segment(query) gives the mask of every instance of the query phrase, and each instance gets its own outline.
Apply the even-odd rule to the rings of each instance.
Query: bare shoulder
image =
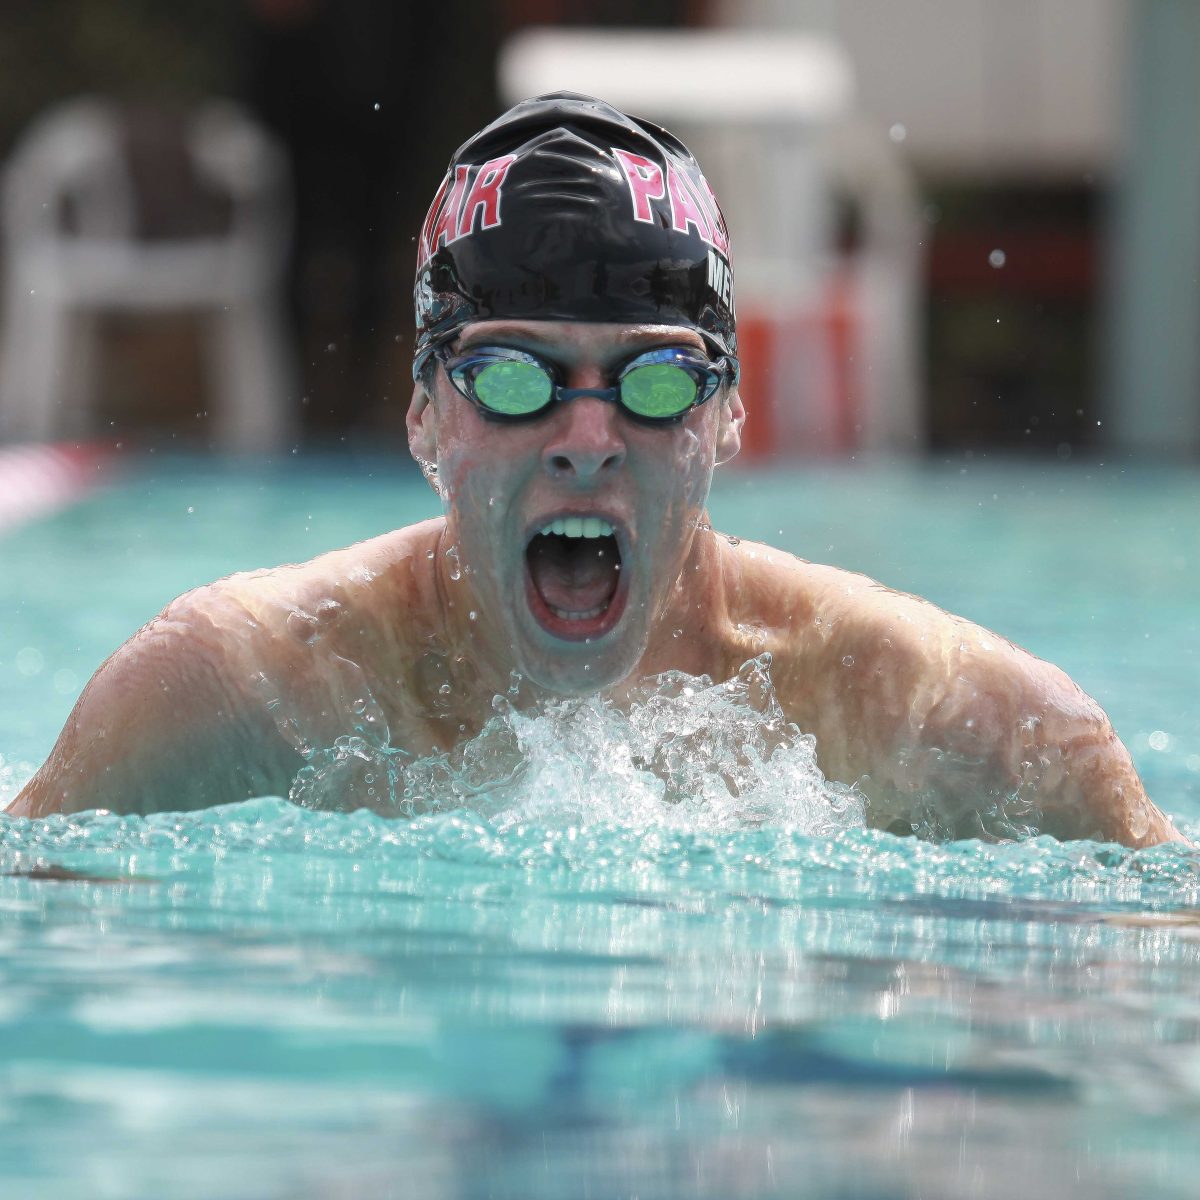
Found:
[[[284,693],[299,712],[311,702],[318,711],[327,688],[314,648],[327,633],[334,640],[343,626],[358,631],[372,627],[372,614],[387,607],[383,594],[405,596],[418,584],[413,562],[436,537],[436,522],[427,522],[298,564],[232,575],[183,594],[134,635],[101,666],[83,692],[46,763],[9,808],[13,816],[101,807],[124,811],[199,807],[260,794],[284,792],[301,761],[300,740],[275,709]]]
[[[435,546],[445,522],[439,517],[322,554],[303,563],[291,564],[229,575],[185,597],[192,606],[232,604],[240,605],[251,619],[271,618],[320,604],[322,600],[359,607],[378,604],[377,594],[396,588],[403,592],[420,586],[421,567]]]
[[[831,679],[839,692],[870,692],[881,706],[930,717],[953,692],[975,706],[983,697],[982,688],[991,698],[1067,708],[1080,714],[1102,715],[1100,708],[1061,671],[998,634],[944,610],[924,598],[892,589],[865,575],[803,560],[766,546],[741,543],[746,586],[742,590],[770,638],[780,680],[791,679],[793,692],[808,678],[828,692]]]
[[[250,757],[244,753],[256,731],[240,726],[249,707],[225,667],[225,652],[203,600],[196,593],[179,598],[120,647],[94,674],[71,713],[49,758],[9,808],[11,815],[41,816],[51,812],[104,808],[120,811],[191,808],[257,793],[251,778],[231,785],[230,764]],[[245,740],[241,746],[230,745],[235,735]]]
[[[874,801],[880,824],[912,810],[913,802],[931,798],[949,814],[948,828],[972,831],[977,810],[1004,798],[1025,797],[1041,815],[1039,827],[1068,836],[1096,835],[1138,845],[1174,836],[1170,824],[1146,797],[1129,756],[1100,706],[1059,669],[997,634],[918,597],[890,589],[863,575],[803,561],[765,547],[745,548],[745,595],[756,596],[775,660],[775,678],[782,702],[794,720],[817,736],[819,760],[828,775],[846,781],[858,780]]]

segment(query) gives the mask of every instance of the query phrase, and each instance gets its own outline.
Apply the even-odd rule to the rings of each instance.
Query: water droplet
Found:
[[[300,610],[292,610],[286,619],[285,626],[289,634],[302,643],[310,644],[316,641],[320,635],[320,625],[317,618]]]
[[[1001,249],[997,248],[992,250],[989,254],[988,259],[990,266],[997,269],[1002,268],[1006,262],[1006,253]]]
[[[894,123],[889,130],[889,137],[892,142],[898,144],[904,142],[907,136],[907,130],[905,125],[901,123]]]
[[[847,655],[842,658],[842,665],[846,667],[853,667],[855,662],[853,655]]]
[[[684,631],[680,628],[675,628],[672,633],[672,637],[676,639],[680,638]]]
[[[478,613],[474,610],[470,610],[468,615],[470,621],[476,621],[478,617]]]
[[[732,535],[727,535],[726,539],[729,545],[735,546],[740,545],[741,539]]]
[[[195,512],[194,506],[189,505],[186,510],[189,515]]]
[[[462,578],[462,566],[457,546],[453,545],[446,550],[446,556],[448,564],[448,571],[450,579],[457,581]]]
[[[1167,751],[1171,748],[1172,740],[1171,736],[1166,732],[1162,730],[1155,730],[1149,736],[1148,740],[1150,748],[1156,751],[1163,752]]]
[[[427,550],[426,555],[427,559],[432,560],[435,558],[435,551],[431,550]]]
[[[318,604],[316,610],[316,620],[323,625],[329,625],[341,615],[342,611],[341,605],[338,601],[326,598]]]
[[[381,106],[379,102],[375,102],[373,106],[374,111],[377,112],[381,111]]]
[[[423,458],[414,455],[421,471],[426,480],[439,497],[445,499],[445,494],[439,477],[437,464]]]
[[[452,689],[450,683],[443,683],[438,689],[439,694],[444,695],[449,695]]]

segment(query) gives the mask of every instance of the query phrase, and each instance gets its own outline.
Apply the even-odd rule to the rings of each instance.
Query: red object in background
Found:
[[[741,367],[740,393],[747,410],[747,419],[743,430],[741,456],[748,460],[761,460],[771,456],[773,432],[771,391],[773,352],[777,323],[772,317],[748,314],[740,317],[738,324],[738,348]]]
[[[854,361],[858,348],[860,323],[849,279],[836,275],[827,285],[820,301],[814,306],[767,312],[743,302],[738,319],[739,358],[742,374],[740,391],[748,412],[741,449],[744,460],[753,462],[815,454],[845,454],[860,443],[862,414]]]
[[[98,484],[113,453],[108,446],[97,444],[19,444],[0,447],[0,530],[13,527],[73,503]]]
[[[927,276],[931,292],[939,296],[1006,293],[1044,298],[1074,298],[1090,295],[1097,283],[1096,238],[1088,231],[1079,232],[1060,228],[939,232],[930,248]],[[1004,250],[1003,266],[992,266],[989,256],[996,249]]]

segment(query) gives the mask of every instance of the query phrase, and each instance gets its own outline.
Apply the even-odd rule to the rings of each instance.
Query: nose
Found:
[[[617,470],[625,461],[626,447],[620,431],[617,405],[596,396],[579,396],[561,404],[554,416],[554,432],[543,448],[543,467],[550,476],[561,481],[596,482]],[[604,386],[581,383],[575,386]]]

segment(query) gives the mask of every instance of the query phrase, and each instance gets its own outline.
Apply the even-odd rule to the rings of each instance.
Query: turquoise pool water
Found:
[[[0,1174],[4,1194],[38,1197],[865,1197],[1194,1197],[1200,1154],[1200,855],[1169,848],[1136,853],[1090,843],[928,844],[866,831],[795,768],[784,789],[765,771],[757,808],[673,807],[537,782],[483,808],[399,820],[307,810],[278,799],[150,819],[96,815],[0,825]],[[975,618],[1065,667],[1107,707],[1157,801],[1189,827],[1200,823],[1200,477],[1188,472],[956,462],[926,467],[823,468],[720,479],[712,510],[717,526],[863,571]],[[254,469],[151,460],[78,508],[0,538],[0,796],[9,794],[48,749],[80,686],[104,656],[175,593],[227,571],[303,557],[431,513],[433,497],[398,463],[321,460]],[[532,752],[554,762],[565,733],[551,716],[525,730]],[[40,878],[56,867],[89,872],[109,883]]]

